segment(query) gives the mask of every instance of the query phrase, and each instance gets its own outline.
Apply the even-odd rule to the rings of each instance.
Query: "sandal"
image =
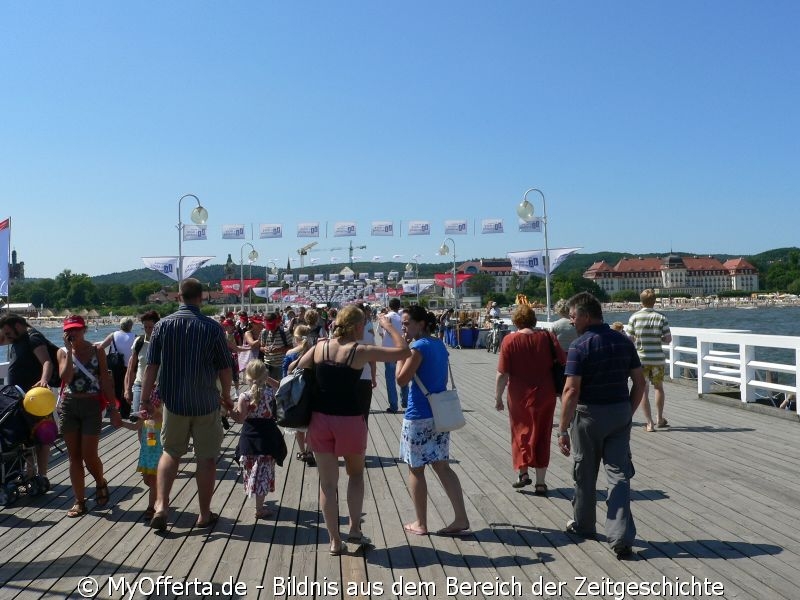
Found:
[[[310,467],[316,467],[317,464],[314,456],[312,452],[308,451],[306,454],[305,463]]]
[[[144,520],[149,521],[151,521],[154,516],[156,511],[153,505],[147,507],[143,514]]]
[[[305,461],[306,456],[306,452],[304,452],[298,451],[296,454],[296,459],[301,461]]]
[[[669,424],[667,420],[662,418],[659,422],[658,420],[657,427],[660,428],[665,428],[669,427]]]
[[[268,519],[274,516],[275,513],[267,507],[264,507],[260,510],[256,510],[254,514],[256,520],[261,519]]]
[[[518,475],[518,480],[512,483],[512,488],[519,489],[532,484],[532,480],[527,472],[526,473],[522,473]]]
[[[536,483],[534,486],[534,495],[539,496],[543,496],[541,497],[547,496],[548,488],[546,484],[542,483]]]
[[[86,499],[82,500],[76,500],[74,504],[65,515],[69,518],[76,518],[85,515],[88,511],[86,507]]]
[[[104,479],[102,484],[98,484],[96,488],[95,500],[96,506],[103,507],[107,505],[109,500],[109,493],[108,484],[106,480]]]
[[[344,542],[340,542],[337,548],[330,548],[329,552],[330,556],[335,557],[340,556],[348,550]]]

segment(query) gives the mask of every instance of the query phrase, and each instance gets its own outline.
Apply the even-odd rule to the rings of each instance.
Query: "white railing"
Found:
[[[712,393],[714,384],[737,388],[742,402],[749,403],[764,397],[768,398],[775,404],[773,397],[780,393],[797,395],[800,378],[800,337],[756,334],[740,330],[727,330],[673,327],[671,344],[663,346],[668,358],[669,374],[671,378],[696,378],[698,395]],[[757,349],[764,353],[779,354],[774,360],[757,360]],[[795,409],[800,416],[800,406],[795,402]]]

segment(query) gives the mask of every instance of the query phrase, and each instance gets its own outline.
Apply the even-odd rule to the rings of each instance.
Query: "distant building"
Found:
[[[759,288],[759,273],[755,267],[742,258],[728,260],[724,263],[713,257],[683,257],[673,254],[663,258],[623,258],[613,267],[604,261],[595,262],[583,274],[584,278],[591,280],[608,294],[626,290],[638,292],[651,287],[660,295],[687,295],[694,296],[715,295],[721,292],[730,291],[756,292]]]
[[[25,278],[24,266],[24,262],[17,262],[17,254],[16,250],[12,250],[12,261],[9,265],[9,278],[11,282],[19,281],[23,281]]]
[[[504,293],[508,292],[512,278],[516,276],[519,288],[527,279],[530,274],[512,271],[511,262],[509,259],[480,259],[482,260],[468,261],[463,263],[457,267],[457,272],[468,274],[486,274],[491,275],[494,279],[494,292],[499,293]],[[459,295],[463,295],[465,293],[463,289],[467,282],[460,287]]]

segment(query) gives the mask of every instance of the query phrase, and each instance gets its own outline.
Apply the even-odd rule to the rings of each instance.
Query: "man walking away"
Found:
[[[646,421],[645,429],[649,432],[655,431],[655,424],[660,428],[668,427],[668,422],[664,417],[665,394],[663,383],[665,372],[665,356],[663,351],[662,344],[671,342],[671,334],[666,315],[654,310],[656,295],[652,289],[646,289],[640,293],[642,308],[631,316],[625,331],[634,342],[641,361],[646,382],[642,400],[642,407]],[[657,422],[653,422],[648,396],[649,391],[646,380],[653,384],[656,408]]]
[[[603,323],[602,309],[598,300],[586,291],[569,299],[569,315],[579,336],[570,346],[566,366],[566,383],[563,395],[558,440],[560,450],[566,457],[574,450],[574,470],[575,491],[573,501],[574,518],[567,523],[566,532],[592,538],[596,535],[596,485],[601,458],[605,467],[608,489],[605,528],[607,540],[619,559],[631,558],[636,529],[630,507],[630,480],[634,473],[630,450],[631,418],[642,398],[644,379],[638,355],[630,339]],[[628,391],[628,377],[633,380],[633,387]]]
[[[196,460],[196,482],[198,490],[199,516],[195,526],[201,528],[214,526],[219,516],[210,510],[214,487],[216,462],[220,451],[223,433],[220,417],[220,402],[230,411],[234,409],[230,396],[232,377],[232,360],[223,330],[219,323],[201,314],[202,284],[196,279],[190,278],[182,281],[180,285],[182,304],[176,312],[160,320],[153,330],[142,389],[142,406],[149,412],[153,412],[150,403],[151,394],[158,374],[158,391],[163,403],[163,421],[161,435],[163,450],[158,466],[156,512],[149,525],[160,532],[166,529],[171,488],[177,475],[180,459],[187,451],[190,437],[193,443]],[[221,398],[217,386],[217,379],[221,386]]]

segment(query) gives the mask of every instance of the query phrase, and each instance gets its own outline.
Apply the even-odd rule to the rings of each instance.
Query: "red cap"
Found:
[[[250,320],[251,323],[261,324],[263,325],[264,324],[264,320],[262,317],[258,316],[253,316]]]
[[[85,321],[82,316],[76,315],[71,315],[64,319],[62,326],[64,331],[72,329],[82,329],[86,327]]]
[[[223,320],[222,325],[225,326],[234,326],[234,321],[231,319],[227,318]]]

